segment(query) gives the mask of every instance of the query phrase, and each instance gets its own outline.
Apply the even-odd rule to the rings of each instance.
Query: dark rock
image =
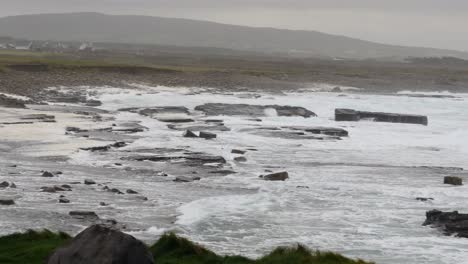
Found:
[[[437,210],[433,210],[426,212],[426,219],[423,225],[425,226],[429,226],[440,229],[446,235],[455,235],[459,237],[463,237],[468,238],[468,214],[459,214],[458,211],[450,212],[444,212]]]
[[[358,121],[362,119],[371,119],[377,122],[383,122],[402,123],[415,124],[428,125],[428,120],[427,116],[416,115],[398,114],[392,113],[374,112],[360,111],[349,109],[335,109],[335,121]]]
[[[183,183],[198,181],[202,178],[198,177],[190,177],[180,176],[175,178],[174,182],[185,182]]]
[[[127,189],[126,192],[128,194],[137,194],[139,193],[131,189]]]
[[[445,177],[444,178],[444,184],[456,185],[460,186],[458,185],[463,185],[463,181],[462,178],[458,177],[451,176],[447,176]]]
[[[123,233],[111,227],[103,225],[93,225],[77,235],[73,240],[64,247],[60,248],[54,252],[48,260],[48,264],[136,264],[154,264],[153,257],[145,244],[131,236]]]
[[[60,171],[55,171],[54,174],[57,175],[61,175],[64,173]]]
[[[124,164],[120,163],[114,163],[115,166],[122,166]]]
[[[231,153],[236,154],[244,154],[247,152],[245,151],[236,149],[232,149],[231,152]]]
[[[84,182],[85,185],[92,185],[96,184],[96,182],[92,180],[88,179],[85,179]]]
[[[280,173],[275,173],[266,175],[262,177],[264,180],[271,181],[284,181],[289,178],[289,176],[287,172],[278,172]]]
[[[112,192],[118,194],[125,194],[118,189],[116,188],[112,188],[107,191]]]
[[[247,162],[247,159],[246,158],[241,156],[242,157],[236,157],[235,156],[234,161],[239,162]]]
[[[99,205],[102,206],[107,206],[110,205],[104,202],[100,202]]]
[[[61,187],[67,189],[72,189],[72,187],[71,186],[67,184],[64,184],[59,187]]]
[[[70,200],[65,198],[60,198],[59,201],[59,203],[70,203]]]
[[[296,188],[301,189],[308,189],[311,187],[307,186],[296,186]]]
[[[99,218],[99,217],[95,212],[91,211],[71,211],[70,210],[69,215],[75,218],[81,219],[92,220],[98,220]]]
[[[194,120],[190,118],[184,117],[178,117],[174,116],[172,117],[158,117],[157,120],[162,122],[169,123],[185,123],[194,122]]]
[[[54,174],[50,173],[52,172],[44,171],[42,175],[42,177],[54,177]]]
[[[202,165],[206,163],[218,163],[225,164],[226,160],[221,156],[213,156],[205,154],[195,153],[186,153],[186,155],[171,156],[151,155],[140,155],[120,158],[124,160],[139,161],[144,161],[163,162],[181,160],[183,160],[194,165]]]
[[[79,133],[89,132],[89,130],[85,130],[75,127],[67,127],[65,128],[66,132],[70,132]]]
[[[23,108],[27,107],[25,105],[26,102],[22,100],[13,98],[2,94],[0,94],[0,106],[4,107],[13,108]]]
[[[202,131],[199,133],[199,137],[201,138],[208,139],[213,139],[217,137],[217,135],[213,133]]]
[[[209,173],[213,174],[217,174],[225,176],[233,174],[236,174],[237,172],[230,170],[218,170],[214,171],[210,171]]]
[[[125,142],[117,142],[112,144],[103,146],[99,146],[87,148],[79,148],[82,150],[94,152],[97,151],[107,151],[111,149],[112,148],[121,148],[127,145],[127,143]]]
[[[5,200],[0,199],[0,205],[6,205],[4,206],[13,205],[15,204],[14,200],[8,199],[3,199]]]
[[[337,92],[338,93],[343,92],[341,88],[338,86],[336,87],[335,87],[330,91],[333,92]]]
[[[419,197],[417,197],[416,200],[419,201],[431,201],[435,199],[433,198]]]
[[[87,100],[85,103],[86,106],[95,107],[101,106],[102,104],[102,102],[98,100],[96,100],[90,99],[92,100]]]
[[[17,188],[16,184],[12,182],[10,185],[10,188]]]
[[[183,134],[183,137],[192,138],[196,138],[198,137],[195,133],[190,130],[186,130]]]
[[[316,116],[316,114],[304,108],[300,107],[287,106],[271,105],[259,105],[237,104],[210,103],[209,103],[195,107],[195,110],[203,112],[208,115],[217,115],[240,116],[265,116],[265,109],[275,109],[279,117],[280,116],[298,116],[307,117]]]
[[[0,188],[6,188],[10,186],[10,184],[8,182],[4,181],[0,183]]]
[[[44,192],[52,193],[65,191],[70,191],[68,188],[68,190],[64,188],[57,186],[53,186],[51,187],[43,187],[39,188],[43,191],[41,192]]]

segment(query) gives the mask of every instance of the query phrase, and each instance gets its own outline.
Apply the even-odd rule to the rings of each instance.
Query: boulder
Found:
[[[462,178],[453,176],[447,176],[445,177],[444,178],[444,184],[456,185],[458,186],[463,185],[463,181]]]
[[[245,157],[241,156],[240,157],[236,157],[235,156],[234,161],[239,162],[247,162],[247,159]]]
[[[0,199],[0,205],[4,205],[8,206],[9,205],[13,205],[15,204],[14,200],[8,199],[3,199],[5,200]]]
[[[359,111],[351,109],[335,109],[335,121],[358,121],[362,119],[370,119],[377,122],[383,122],[402,123],[415,124],[428,125],[428,120],[427,116],[418,115],[402,114],[391,113],[377,112]]]
[[[270,181],[284,181],[289,178],[288,172],[277,172],[279,173],[274,173],[266,175],[265,174],[262,178],[265,180]]]
[[[440,229],[445,235],[455,235],[461,237],[468,238],[468,214],[459,214],[458,211],[450,212],[444,212],[437,210],[432,210],[427,212],[426,213],[426,219],[423,225],[425,226],[429,226]]]
[[[131,189],[127,189],[126,192],[128,194],[137,194],[139,193]]]
[[[70,191],[70,189],[66,189],[58,186],[54,186],[50,187],[41,187],[42,192],[45,192],[52,193],[66,191]]]
[[[4,181],[0,183],[0,188],[6,188],[10,186],[10,184],[8,182]]]
[[[48,171],[44,171],[42,175],[42,177],[54,177],[54,174]]]
[[[198,137],[195,133],[190,130],[186,130],[183,134],[183,137],[192,138],[196,138]]]
[[[244,154],[247,152],[245,151],[236,149],[232,149],[231,152],[231,153],[236,154]]]
[[[199,137],[201,138],[208,139],[213,139],[217,137],[217,135],[213,133],[202,131],[199,133]]]
[[[80,233],[74,238],[64,247],[58,249],[52,254],[47,263],[50,264],[136,264],[154,264],[153,257],[145,244],[131,236],[106,225],[93,225]]]
[[[70,203],[70,200],[65,198],[60,198],[59,201],[59,203]]]
[[[202,178],[198,177],[191,177],[179,176],[175,178],[174,182],[185,182],[183,183],[198,181]]]
[[[84,181],[85,186],[86,185],[95,185],[96,183],[94,180],[86,179]]]

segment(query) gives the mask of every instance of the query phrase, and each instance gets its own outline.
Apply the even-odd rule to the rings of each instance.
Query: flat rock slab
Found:
[[[372,120],[378,122],[405,123],[410,124],[415,124],[428,125],[428,120],[427,116],[406,114],[387,113],[381,112],[375,112],[361,111],[350,109],[335,109],[335,121],[358,121],[362,119],[367,119]]]
[[[275,109],[278,116],[301,116],[306,118],[316,116],[313,112],[302,107],[289,106],[271,105],[260,105],[238,104],[209,103],[197,106],[195,110],[203,112],[207,115],[216,115],[239,116],[266,116],[265,110],[270,109]]]

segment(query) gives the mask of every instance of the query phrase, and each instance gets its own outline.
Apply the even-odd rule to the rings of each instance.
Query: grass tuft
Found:
[[[239,256],[220,256],[209,250],[186,239],[179,237],[171,233],[163,235],[158,241],[149,248],[154,257],[155,264],[372,264],[369,262],[365,262],[361,260],[353,260],[334,253],[327,252],[311,251],[304,246],[300,245],[288,248],[282,247],[276,249],[269,254],[259,259],[255,260]],[[5,264],[39,264],[46,263],[48,257],[59,247],[65,245],[66,242],[70,240],[70,236],[64,233],[54,233],[46,230],[38,232],[30,230],[21,234],[17,233],[0,238],[0,263]]]
[[[29,230],[24,233],[16,233],[8,236],[0,237],[0,263],[5,264],[43,264],[51,253],[57,248],[62,245],[68,240],[70,239],[70,236],[64,233],[54,233],[48,230],[38,231]]]

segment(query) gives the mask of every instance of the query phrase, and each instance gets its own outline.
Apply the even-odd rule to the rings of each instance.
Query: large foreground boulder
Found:
[[[123,233],[107,226],[101,225],[93,225],[76,236],[67,246],[60,248],[53,253],[49,259],[48,264],[150,264],[154,263],[153,258],[151,254],[143,243],[132,236]]]
[[[446,235],[455,235],[461,237],[468,238],[468,214],[459,214],[458,211],[450,212],[444,212],[437,210],[432,210],[427,212],[426,213],[426,221],[422,224],[426,226],[428,225],[440,229]]]
[[[393,113],[375,112],[359,111],[351,109],[335,109],[335,121],[358,121],[362,119],[370,119],[379,122],[403,123],[414,124],[428,125],[428,120],[427,116],[418,115],[400,114]]]

